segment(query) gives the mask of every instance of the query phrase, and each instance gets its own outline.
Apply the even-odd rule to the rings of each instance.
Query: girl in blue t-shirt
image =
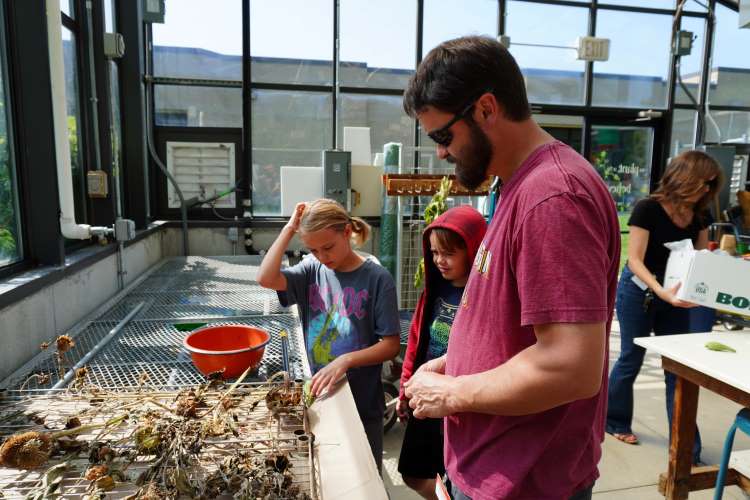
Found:
[[[354,251],[354,246],[363,244],[369,238],[370,228],[362,219],[350,216],[342,206],[333,200],[321,199],[306,203],[300,203],[262,261],[257,279],[261,286],[276,290],[283,306],[297,305],[302,323],[309,363],[313,374],[310,391],[316,396],[333,389],[334,384],[346,375],[377,466],[381,470],[382,454],[384,399],[381,377],[382,362],[394,358],[400,350],[399,333],[400,329],[396,289],[392,277],[384,268]],[[281,261],[291,240],[297,232],[312,255],[292,267],[281,269]]]

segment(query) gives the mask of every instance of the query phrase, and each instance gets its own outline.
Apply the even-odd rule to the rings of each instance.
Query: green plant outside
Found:
[[[0,264],[11,262],[18,259],[18,230],[15,211],[15,194],[13,190],[13,180],[10,169],[10,161],[7,136],[7,123],[5,117],[5,101],[1,98],[0,103]]]
[[[627,222],[630,216],[629,212],[628,214],[620,214],[618,215],[621,234],[621,245],[620,264],[618,269],[621,271],[624,265],[627,260],[627,255],[629,240],[629,229],[627,225]]]

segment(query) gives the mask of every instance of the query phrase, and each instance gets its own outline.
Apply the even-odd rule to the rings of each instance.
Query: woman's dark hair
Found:
[[[696,202],[693,208],[695,213],[700,213],[706,210],[721,188],[724,180],[723,172],[719,164],[709,155],[701,151],[691,150],[680,154],[672,159],[661,179],[658,188],[651,194],[651,198],[660,201],[666,201],[678,208],[686,205],[688,199],[704,191],[705,186],[709,185],[709,190]]]
[[[485,92],[491,92],[502,106],[506,117],[513,121],[521,121],[529,118],[531,114],[525,87],[523,76],[516,62],[508,50],[493,38],[478,36],[467,36],[444,42],[432,49],[423,60],[410,80],[404,94],[403,105],[406,113],[413,117],[427,106],[432,106],[444,112],[458,113]]]

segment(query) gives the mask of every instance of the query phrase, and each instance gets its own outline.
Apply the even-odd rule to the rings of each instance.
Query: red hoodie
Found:
[[[423,231],[423,254],[425,262],[424,290],[420,296],[414,313],[409,332],[407,348],[401,374],[400,387],[400,398],[405,400],[404,391],[404,385],[415,371],[424,361],[426,350],[426,345],[429,340],[429,325],[424,316],[425,310],[431,311],[434,298],[431,286],[438,280],[443,280],[431,257],[431,251],[429,238],[432,230],[439,227],[447,229],[456,233],[465,241],[469,262],[473,263],[475,256],[486,231],[487,226],[484,217],[476,210],[469,206],[460,206],[450,209],[441,215]]]

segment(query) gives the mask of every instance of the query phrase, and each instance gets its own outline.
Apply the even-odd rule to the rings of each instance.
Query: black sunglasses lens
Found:
[[[452,133],[448,130],[439,130],[441,131],[436,131],[429,134],[428,135],[433,141],[439,145],[446,147],[449,145],[452,140]]]

